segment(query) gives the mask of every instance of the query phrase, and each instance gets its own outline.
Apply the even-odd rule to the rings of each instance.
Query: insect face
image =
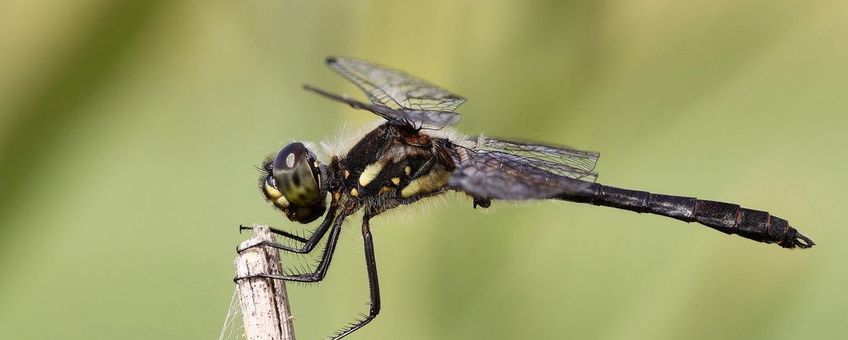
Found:
[[[316,219],[323,214],[326,209],[325,197],[327,193],[321,189],[319,164],[314,154],[310,151],[300,142],[294,142],[281,149],[273,159],[266,162],[263,167],[264,172],[260,186],[267,199],[286,214],[290,220],[302,223],[308,223]]]

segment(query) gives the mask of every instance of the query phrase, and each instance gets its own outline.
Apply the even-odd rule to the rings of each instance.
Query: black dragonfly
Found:
[[[486,137],[468,137],[447,131],[461,119],[456,110],[466,99],[421,79],[391,68],[351,58],[332,57],[325,60],[329,67],[358,86],[368,96],[369,104],[306,85],[305,89],[342,103],[377,114],[386,121],[360,139],[347,151],[334,155],[325,165],[302,143],[294,141],[263,163],[259,187],[266,199],[293,221],[307,224],[324,215],[323,221],[308,238],[280,230],[271,231],[303,245],[298,247],[275,243],[249,246],[265,245],[296,253],[310,253],[329,230],[328,239],[315,272],[281,276],[257,275],[274,279],[304,282],[319,282],[326,276],[345,218],[360,210],[364,212],[361,228],[370,293],[370,309],[367,315],[335,334],[332,339],[342,338],[367,324],[378,315],[381,306],[376,262],[370,223],[372,218],[387,210],[451,191],[465,193],[472,201],[473,207],[489,208],[492,200],[534,200],[549,199],[585,203],[665,216],[688,222],[696,222],[725,233],[738,235],[758,242],[773,243],[785,248],[810,248],[815,243],[789,225],[787,221],[766,212],[745,208],[735,204],[625,189],[595,183],[598,174],[594,171],[599,154],[563,146],[505,140]]]

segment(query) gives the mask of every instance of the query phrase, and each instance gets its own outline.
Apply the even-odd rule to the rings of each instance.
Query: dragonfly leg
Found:
[[[260,246],[266,246],[294,253],[303,254],[311,252],[317,244],[329,229],[335,219],[336,208],[331,206],[325,218],[320,225],[308,239],[280,230],[274,229],[270,229],[271,232],[278,235],[304,243],[300,248],[273,242],[264,241],[241,248],[237,248],[237,253],[240,253],[249,249]],[[240,226],[240,230],[251,229],[251,227]]]
[[[269,231],[274,234],[290,239],[303,243],[309,242],[309,240],[298,235],[293,234],[282,230],[271,227],[268,227]],[[254,228],[253,226],[239,225],[239,233],[245,230],[253,230]]]
[[[338,218],[332,224],[332,228],[326,244],[321,256],[321,259],[315,271],[310,273],[287,275],[256,274],[242,277],[236,277],[234,281],[252,278],[264,278],[288,281],[306,282],[308,283],[321,281],[325,277],[334,253],[340,234],[343,218]],[[268,244],[268,246],[274,247],[274,244]]]
[[[331,339],[336,340],[346,336],[361,328],[373,320],[379,314],[381,307],[379,286],[374,248],[372,236],[370,231],[369,220],[372,216],[367,215],[363,218],[362,233],[364,243],[365,257],[369,286],[370,298],[369,307],[370,305],[369,313],[363,318],[358,320],[353,324],[339,331]]]

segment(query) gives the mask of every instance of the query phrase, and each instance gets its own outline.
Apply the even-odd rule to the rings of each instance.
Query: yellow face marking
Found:
[[[411,168],[408,166],[407,165],[404,169],[404,172],[408,177],[411,173]]]
[[[392,192],[393,190],[393,188],[385,186],[384,186],[380,189],[380,193]]]
[[[355,188],[353,188],[350,193],[351,196],[356,197],[358,196],[358,190]]]
[[[416,195],[429,193],[438,190],[448,183],[449,176],[448,172],[440,169],[438,170],[435,169],[426,175],[415,179],[402,189],[401,194],[402,197],[410,197]]]
[[[374,163],[366,166],[359,178],[359,184],[364,187],[365,186],[378,176],[381,171],[385,165],[385,161],[378,161]]]
[[[400,183],[400,179],[399,177],[395,177],[390,179],[391,181],[394,185],[398,185]]]
[[[286,198],[281,196],[277,198],[272,202],[277,206],[282,208],[286,208],[289,206],[289,202],[285,199]]]
[[[264,189],[265,191],[272,200],[275,200],[281,197],[282,197],[282,193],[277,189],[275,187],[271,186],[266,182],[264,185]]]
[[[349,177],[350,173],[346,168],[344,171],[344,178],[347,179]]]

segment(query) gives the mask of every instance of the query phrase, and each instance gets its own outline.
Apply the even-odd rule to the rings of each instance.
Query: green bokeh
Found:
[[[498,204],[486,214],[472,209],[470,200],[457,195],[373,220],[384,303],[382,316],[350,339],[833,339],[848,336],[848,277],[845,212],[848,81],[848,3],[841,1],[601,1],[567,2],[422,1],[415,3],[352,1],[12,1],[0,5],[0,252],[0,339],[213,339],[218,336],[232,292],[234,247],[248,235],[238,235],[236,225],[257,222],[299,230],[266,205],[255,187],[257,163],[289,141],[334,138],[344,124],[354,130],[376,118],[300,90],[303,82],[358,95],[355,89],[321,65],[325,55],[348,55],[396,66],[471,98],[462,108],[462,132],[541,140],[601,151],[600,181],[606,184],[736,202],[782,216],[820,243],[810,251],[789,251],[664,218],[561,202],[516,205]],[[301,339],[325,336],[366,308],[367,290],[357,221],[350,221],[325,285],[289,287]]]

